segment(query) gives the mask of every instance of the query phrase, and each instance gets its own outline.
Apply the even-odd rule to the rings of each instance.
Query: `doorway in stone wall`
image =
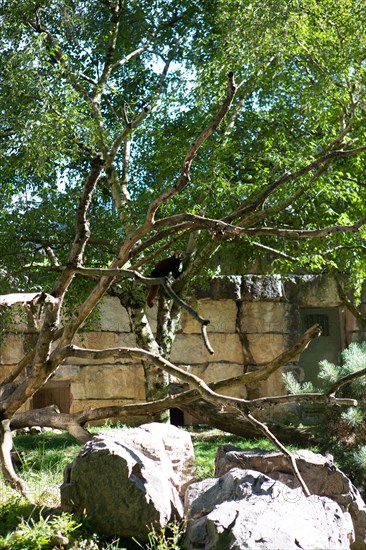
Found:
[[[59,409],[61,413],[70,413],[72,399],[71,390],[71,385],[69,381],[58,381],[50,380],[39,390],[34,394],[32,402],[32,408],[35,409],[43,408],[52,405],[56,405]]]
[[[318,375],[319,371],[319,362],[325,359],[334,364],[340,364],[343,338],[341,331],[340,312],[339,307],[320,308],[312,307],[300,308],[301,331],[303,332],[315,324],[319,324],[322,328],[322,332],[321,336],[311,342],[306,350],[300,355],[300,359],[298,364],[304,371],[305,377],[305,381],[311,381],[315,386],[319,385]]]

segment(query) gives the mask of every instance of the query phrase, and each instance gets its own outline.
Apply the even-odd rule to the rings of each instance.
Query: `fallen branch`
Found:
[[[219,406],[238,406],[242,411],[248,410],[253,407],[261,407],[267,404],[302,402],[310,401],[319,404],[333,404],[341,406],[357,406],[357,400],[349,398],[337,398],[332,395],[320,393],[314,393],[294,394],[259,398],[251,400],[227,396],[214,391],[218,386],[222,387],[223,383],[227,386],[237,379],[228,379],[224,381],[211,384],[207,384],[199,377],[183,369],[176,366],[165,358],[157,354],[138,348],[123,347],[119,348],[109,348],[101,350],[81,348],[74,345],[69,345],[60,352],[62,359],[71,358],[94,360],[111,359],[117,360],[121,358],[129,357],[134,359],[145,360],[147,359],[170,374],[194,386],[194,389],[183,392],[175,396],[175,404],[170,406],[178,406],[179,402],[191,401],[200,396],[201,396]]]
[[[51,427],[55,429],[66,430],[81,443],[85,443],[93,437],[87,430],[82,427],[77,415],[61,413],[56,405],[52,405],[41,409],[33,409],[15,414],[11,420],[10,426],[12,430],[22,429],[28,427],[34,426],[47,427]]]
[[[219,407],[236,409],[242,414],[279,448],[290,460],[295,475],[304,491],[305,495],[309,497],[310,493],[297,467],[295,458],[292,454],[272,433],[266,425],[254,418],[249,409],[249,405],[254,402],[238,398],[225,396],[215,392],[200,378],[177,367],[162,356],[136,348],[115,349],[114,353],[118,355],[122,353],[138,359],[146,358],[170,374],[176,376],[182,380],[191,383],[198,392],[200,396]],[[90,356],[90,353],[95,358],[104,354],[107,350],[85,350],[70,345],[65,351],[69,356],[80,357]]]

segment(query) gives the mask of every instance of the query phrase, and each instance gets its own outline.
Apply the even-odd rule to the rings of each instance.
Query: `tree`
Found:
[[[220,396],[201,381],[174,367],[168,360],[181,306],[190,308],[180,297],[196,277],[219,270],[218,257],[236,256],[240,264],[248,264],[265,250],[274,255],[274,266],[281,270],[343,268],[352,257],[358,281],[362,279],[361,261],[365,216],[364,154],[366,150],[363,84],[364,73],[365,7],[354,0],[244,2],[144,1],[102,0],[98,2],[65,0],[57,2],[24,0],[16,4],[5,0],[2,5],[0,132],[2,152],[1,203],[1,289],[4,303],[21,302],[28,306],[38,330],[37,341],[10,376],[1,378],[2,459],[5,476],[20,485],[9,461],[11,442],[10,425],[21,405],[41,387],[65,358],[88,353],[130,354],[143,360],[150,410],[159,413],[178,401],[183,405],[198,395],[167,397],[167,372],[192,382],[199,394],[216,406],[231,406],[267,434],[268,430],[249,411],[249,403]],[[102,351],[77,349],[73,344],[74,336],[106,292],[116,294],[129,313],[140,348]],[[173,247],[185,250],[185,271],[173,285],[161,278],[159,282],[167,292],[160,295],[157,335],[153,334],[145,313],[146,286],[157,282],[142,275]],[[88,436],[81,426],[86,415],[67,423],[80,440]],[[209,320],[200,318],[205,345],[210,347],[205,330]],[[317,333],[316,327],[298,345],[305,346]]]

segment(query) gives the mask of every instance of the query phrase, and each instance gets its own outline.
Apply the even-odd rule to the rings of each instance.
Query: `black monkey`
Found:
[[[180,269],[181,263],[183,258],[183,254],[179,251],[175,251],[171,257],[164,259],[157,263],[150,275],[150,277],[166,277],[171,273],[175,279],[183,272]],[[147,303],[150,308],[153,307],[155,298],[158,292],[160,285],[154,285],[150,287],[149,293],[147,299]]]

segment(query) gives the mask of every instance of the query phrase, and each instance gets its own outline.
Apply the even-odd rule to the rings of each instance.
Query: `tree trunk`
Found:
[[[212,428],[216,428],[229,433],[251,439],[255,439],[264,436],[261,432],[255,429],[253,425],[243,417],[239,415],[223,411],[204,400],[200,399],[181,406],[181,409],[197,419],[200,424],[206,424]],[[306,446],[316,443],[316,434],[313,430],[302,428],[292,428],[279,424],[273,424],[267,421],[267,424],[272,433],[282,441],[286,443],[292,443]]]
[[[10,427],[10,419],[1,420],[0,427],[0,456],[2,472],[5,480],[14,489],[21,492],[22,495],[32,503],[34,503],[34,499],[32,494],[25,481],[22,480],[16,473],[14,469],[11,456],[11,452],[13,445],[12,433]]]
[[[131,321],[134,334],[135,333],[137,345],[142,348],[154,353],[161,353],[153,333],[148,319],[146,315],[145,308],[146,296],[143,288],[135,287],[131,289],[131,295],[128,300],[127,308]],[[147,361],[142,361],[145,377],[145,392],[147,401],[152,401],[162,399],[168,395],[169,381],[168,375],[163,370]],[[150,421],[159,422],[167,422],[169,419],[169,411],[164,411],[155,415],[151,416]],[[121,303],[126,307],[122,297],[120,297]]]

